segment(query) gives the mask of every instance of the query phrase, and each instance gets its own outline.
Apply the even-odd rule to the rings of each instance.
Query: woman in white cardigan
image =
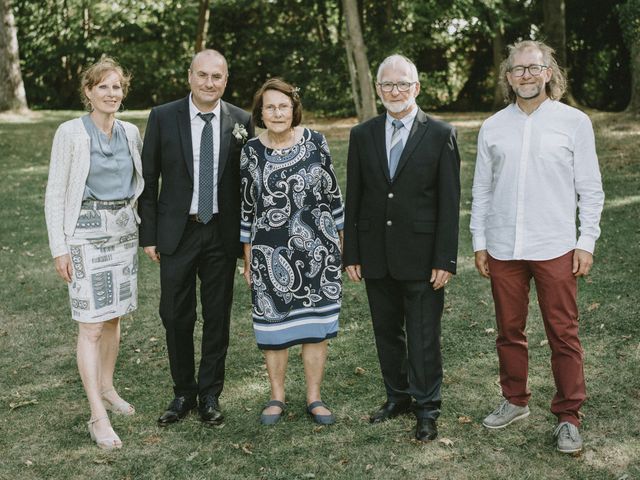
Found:
[[[142,143],[137,126],[114,118],[128,90],[130,78],[113,59],[104,58],[86,69],[81,78],[80,95],[90,113],[61,124],[54,136],[48,182],[45,197],[45,214],[51,251],[57,272],[68,285],[72,316],[78,323],[77,363],[91,412],[88,428],[92,440],[102,449],[121,448],[122,442],[112,427],[107,413],[134,415],[134,407],[121,398],[113,386],[113,376],[120,343],[120,317],[135,310],[137,306],[137,254],[138,242],[136,202],[143,188],[140,154]]]

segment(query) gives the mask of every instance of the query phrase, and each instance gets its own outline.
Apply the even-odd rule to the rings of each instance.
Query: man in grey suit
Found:
[[[356,282],[365,279],[379,359],[387,395],[385,404],[370,416],[371,423],[381,422],[413,409],[417,418],[415,437],[421,442],[437,438],[436,420],[440,414],[442,373],[440,345],[440,324],[444,301],[444,287],[456,270],[460,189],[460,162],[454,127],[426,115],[415,103],[420,87],[416,66],[402,55],[392,55],[383,61],[378,70],[376,90],[387,112],[355,127],[351,131],[348,156],[344,263],[350,279]]]
[[[174,386],[174,398],[157,422],[162,426],[177,422],[198,405],[201,420],[208,425],[219,425],[223,419],[218,400],[223,387],[236,257],[241,253],[239,241],[240,203],[239,159],[242,145],[253,134],[249,113],[221,100],[229,77],[225,57],[215,50],[204,50],[195,55],[188,71],[188,80],[192,91],[187,97],[152,109],[146,129],[142,158],[145,189],[139,200],[140,228],[140,244],[151,259],[160,264],[161,288],[160,315],[165,328],[170,367]],[[196,320],[196,276],[200,278],[203,327],[200,363],[197,380],[195,375],[193,334]]]

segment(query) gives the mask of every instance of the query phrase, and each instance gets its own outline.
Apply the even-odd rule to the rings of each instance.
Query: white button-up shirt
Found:
[[[214,109],[210,112],[200,112],[193,102],[190,93],[189,100],[189,105],[191,124],[191,133],[193,156],[193,168],[194,182],[192,199],[189,214],[198,214],[199,196],[199,179],[200,147],[202,132],[206,122],[197,114],[201,113],[215,113],[211,122],[213,133],[214,172],[213,209],[213,214],[218,213],[217,189],[220,143],[220,121],[221,105],[219,100]]]
[[[500,260],[549,260],[560,256],[575,248],[593,253],[596,241],[600,234],[599,224],[604,198],[592,126],[587,114],[561,103],[547,99],[529,116],[514,103],[487,119],[480,129],[473,187],[473,197],[470,228],[472,234],[474,251],[485,250],[493,257]],[[576,207],[579,212],[579,235],[576,242]]]

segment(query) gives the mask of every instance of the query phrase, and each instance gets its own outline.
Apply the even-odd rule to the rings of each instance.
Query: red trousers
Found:
[[[525,330],[528,311],[530,280],[534,279],[545,329],[551,352],[551,363],[556,389],[556,393],[551,404],[551,410],[558,418],[559,422],[568,421],[576,426],[580,425],[578,412],[586,397],[586,392],[583,369],[583,352],[578,336],[577,281],[572,272],[573,250],[560,257],[544,261],[532,261],[522,260],[502,261],[489,257],[489,266],[498,330],[496,342],[500,368],[500,379],[503,395],[510,403],[520,406],[526,406],[531,394],[527,384],[528,370],[528,345]]]

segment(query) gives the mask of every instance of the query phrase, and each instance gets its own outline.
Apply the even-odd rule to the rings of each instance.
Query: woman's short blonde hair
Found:
[[[85,92],[86,89],[91,89],[103,80],[108,73],[114,72],[119,75],[123,94],[123,101],[127,94],[131,79],[131,75],[123,70],[119,63],[114,59],[110,57],[104,57],[86,68],[81,75],[79,91],[81,100],[87,110],[91,110],[91,104]]]

